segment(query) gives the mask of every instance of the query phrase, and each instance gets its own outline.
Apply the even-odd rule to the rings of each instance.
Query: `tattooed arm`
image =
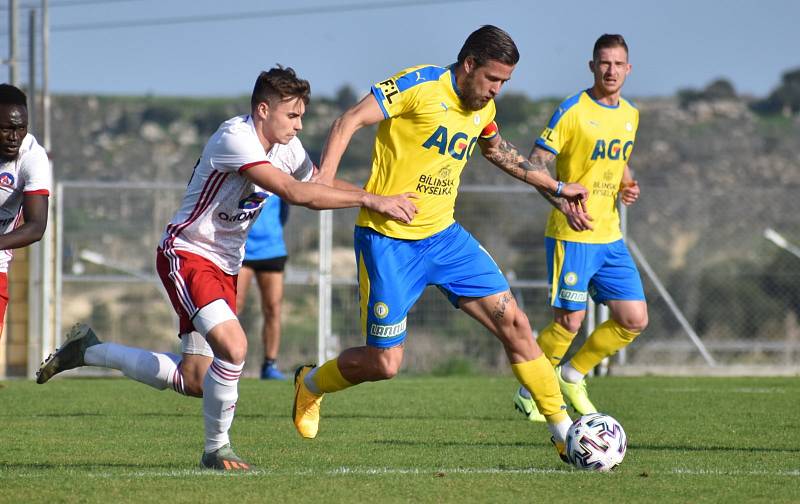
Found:
[[[481,139],[479,142],[483,155],[496,166],[513,177],[533,186],[541,192],[546,192],[554,196],[559,196],[575,202],[584,201],[589,193],[582,185],[575,183],[565,183],[557,181],[551,176],[546,163],[536,161],[532,162],[521,155],[513,144],[505,140],[499,135],[487,140]]]

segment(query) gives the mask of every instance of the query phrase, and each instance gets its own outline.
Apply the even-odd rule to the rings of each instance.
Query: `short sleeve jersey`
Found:
[[[386,118],[379,125],[374,145],[371,175],[365,187],[368,192],[385,195],[415,192],[419,198],[414,202],[419,211],[412,222],[407,224],[392,220],[367,209],[361,209],[357,221],[357,225],[371,228],[387,236],[404,239],[423,239],[444,229],[454,222],[454,209],[461,172],[474,149],[478,137],[483,134],[488,138],[498,133],[494,122],[495,104],[492,99],[479,111],[469,110],[462,105],[453,67],[424,65],[408,68],[372,86],[371,91]]]
[[[257,165],[267,163],[301,181],[308,181],[313,173],[313,164],[298,138],[294,138],[286,145],[274,144],[269,152],[265,152],[255,130],[252,119],[249,115],[235,117],[223,123],[208,141],[195,167],[180,208],[167,226],[160,245],[169,258],[172,250],[184,250],[201,256],[211,261],[228,274],[238,274],[244,254],[244,244],[250,227],[260,212],[265,200],[273,194],[257,186],[243,175],[245,171]]]
[[[52,184],[52,176],[50,164],[46,151],[37,142],[33,135],[29,134],[22,141],[17,159],[9,161],[0,161],[0,234],[8,234],[18,225],[22,217],[22,208],[25,195],[42,195],[49,196]],[[1,250],[0,255],[0,272],[6,272],[12,256],[12,250]]]
[[[570,183],[580,183],[590,190],[586,208],[593,219],[594,230],[578,232],[571,229],[563,213],[555,209],[551,212],[546,231],[546,236],[558,239],[586,243],[609,243],[622,238],[616,200],[625,167],[633,150],[639,117],[638,111],[629,101],[622,98],[617,106],[612,107],[595,101],[587,90],[565,99],[555,111],[547,126],[536,141],[536,145],[549,151],[556,155],[556,168],[558,180]]]

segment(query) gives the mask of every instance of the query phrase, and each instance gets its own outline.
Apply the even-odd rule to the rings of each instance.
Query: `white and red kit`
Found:
[[[15,229],[22,217],[23,200],[25,195],[49,195],[51,191],[52,179],[51,167],[46,151],[37,142],[33,135],[27,134],[21,144],[17,158],[10,161],[0,161],[0,234],[5,235]],[[12,250],[0,250],[0,325],[1,327],[8,300],[7,281],[7,272],[12,256]]]
[[[194,330],[191,321],[199,309],[217,299],[224,299],[235,314],[235,282],[244,254],[244,245],[249,229],[259,214],[264,202],[272,193],[254,184],[243,175],[244,171],[256,165],[267,163],[301,181],[308,181],[313,173],[313,164],[298,138],[293,138],[287,145],[275,144],[267,153],[258,139],[251,116],[247,115],[234,117],[223,123],[208,141],[195,167],[179,209],[168,225],[160,243],[157,258],[157,269],[181,321],[180,335]]]

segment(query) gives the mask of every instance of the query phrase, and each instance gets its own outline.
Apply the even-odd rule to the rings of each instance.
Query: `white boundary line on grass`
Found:
[[[91,478],[182,478],[195,476],[200,477],[242,477],[265,476],[350,476],[416,475],[427,476],[503,474],[513,475],[518,474],[557,474],[573,476],[585,476],[587,472],[565,467],[561,469],[524,468],[398,468],[339,467],[334,469],[322,470],[256,470],[249,472],[233,473],[199,469],[186,469],[121,472],[90,472],[85,475]],[[767,476],[800,477],[800,468],[782,471],[744,470],[720,470],[673,468],[665,470],[646,470],[647,475],[668,474],[699,476]],[[7,476],[14,478],[24,478],[51,477],[49,471],[41,470],[22,473],[15,471],[4,474],[0,472],[0,480]],[[80,477],[80,471],[73,474]]]
[[[160,470],[111,473],[107,472],[88,473],[87,476],[93,478],[182,478],[195,476],[202,477],[242,477],[265,476],[347,476],[351,475],[362,476],[409,475],[429,476],[503,474],[558,474],[574,476],[586,476],[586,472],[568,468],[558,469],[524,468],[393,468],[340,467],[335,469],[321,470],[297,470],[291,471],[273,470],[259,470],[243,473],[228,473],[199,469]],[[769,476],[800,477],[800,468],[782,471],[744,470],[720,470],[673,468],[665,470],[647,470],[647,475],[666,474],[705,476]],[[48,471],[36,471],[26,474],[14,473],[12,477],[49,477]]]

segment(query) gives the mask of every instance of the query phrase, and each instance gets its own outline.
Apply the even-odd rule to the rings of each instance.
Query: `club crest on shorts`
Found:
[[[564,283],[569,286],[574,286],[578,281],[578,277],[576,273],[572,272],[569,272],[564,275]]]
[[[384,318],[388,315],[389,311],[388,307],[385,303],[381,302],[377,302],[373,307],[373,312],[376,317],[380,319]]]

